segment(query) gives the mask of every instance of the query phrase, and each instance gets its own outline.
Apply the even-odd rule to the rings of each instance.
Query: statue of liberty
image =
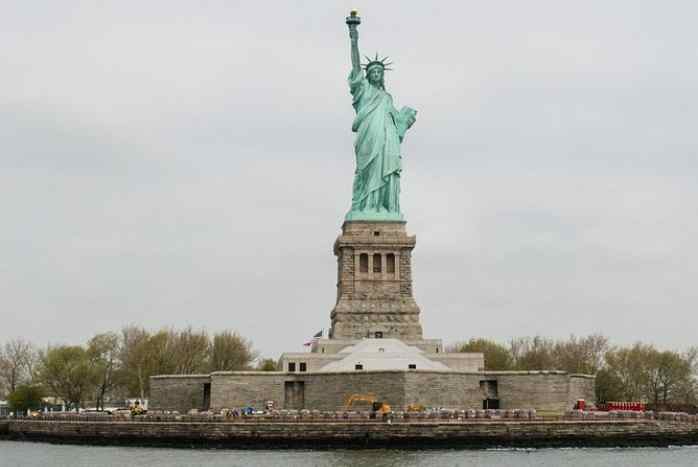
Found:
[[[356,116],[353,122],[352,131],[357,133],[354,145],[356,161],[351,210],[346,216],[346,220],[403,221],[399,201],[401,162],[400,145],[407,130],[415,123],[416,111],[404,106],[399,112],[394,106],[392,97],[384,88],[384,74],[390,64],[386,58],[379,59],[377,53],[373,60],[367,57],[367,63],[363,65],[366,74],[362,71],[358,46],[358,25],[361,23],[356,11],[352,11],[346,21],[348,26],[351,43],[351,57],[352,69],[349,76],[349,84]]]

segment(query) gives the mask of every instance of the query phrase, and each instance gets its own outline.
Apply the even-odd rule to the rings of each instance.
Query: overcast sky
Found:
[[[82,343],[94,334],[129,324],[239,330],[267,357],[301,349],[303,341],[328,324],[335,298],[336,264],[331,248],[350,204],[353,169],[352,107],[346,79],[350,67],[348,32],[343,20],[351,6],[359,8],[361,54],[386,54],[396,62],[385,83],[397,103],[418,109],[418,120],[403,144],[402,206],[417,244],[413,257],[415,292],[426,337],[455,341],[481,335],[501,341],[525,335],[565,336],[602,332],[620,345],[640,340],[679,350],[698,343],[698,56],[695,2],[605,1],[450,2],[362,1],[267,2],[205,1],[94,2],[0,1],[0,342],[19,335],[39,343]]]

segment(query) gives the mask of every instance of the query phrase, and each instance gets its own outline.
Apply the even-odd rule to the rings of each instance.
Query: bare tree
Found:
[[[694,378],[698,378],[698,346],[692,346],[684,353],[684,357],[689,364],[691,368]]]
[[[208,335],[204,330],[197,332],[193,331],[191,326],[177,333],[172,335],[173,346],[172,358],[174,359],[175,371],[176,374],[191,374],[204,372],[208,369],[209,351],[210,344]]]
[[[607,338],[598,334],[580,338],[573,335],[566,341],[560,341],[556,342],[552,351],[556,369],[564,370],[572,373],[595,374],[603,367],[604,361],[604,356],[609,347]]]
[[[10,373],[9,361],[8,363],[1,351],[0,353],[0,398],[5,399],[7,395],[11,393],[7,379],[5,376]]]
[[[129,395],[137,394],[141,398],[145,398],[149,388],[149,363],[148,347],[150,342],[151,336],[149,332],[142,328],[134,326],[128,326],[122,329],[120,358],[122,365],[124,376],[124,384]]]
[[[555,369],[556,363],[554,353],[554,341],[550,339],[539,336],[532,338],[519,338],[511,341],[510,346],[510,350],[513,358],[514,368],[521,370],[540,370]]]
[[[251,343],[236,333],[229,331],[225,331],[214,335],[210,352],[210,371],[230,371],[247,369],[256,357],[256,353],[253,351]]]
[[[30,384],[33,379],[38,354],[34,346],[29,342],[19,339],[15,339],[6,343],[0,351],[0,380],[8,393],[13,392],[21,384]]]

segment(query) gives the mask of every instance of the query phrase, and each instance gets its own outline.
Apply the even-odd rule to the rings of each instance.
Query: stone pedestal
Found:
[[[405,229],[405,222],[365,221],[346,221],[342,227],[342,233],[335,242],[334,252],[338,260],[337,302],[331,314],[331,339],[355,339],[380,337],[414,341],[422,339],[422,329],[419,319],[420,311],[412,295],[411,253],[415,246],[416,240],[414,236],[408,236]]]

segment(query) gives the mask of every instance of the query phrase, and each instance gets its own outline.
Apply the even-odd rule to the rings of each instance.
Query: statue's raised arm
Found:
[[[360,18],[356,10],[352,10],[349,17],[346,18],[346,24],[348,25],[351,44],[351,56],[352,70],[356,73],[360,73],[361,69],[360,56],[358,46],[358,26],[361,22]]]

